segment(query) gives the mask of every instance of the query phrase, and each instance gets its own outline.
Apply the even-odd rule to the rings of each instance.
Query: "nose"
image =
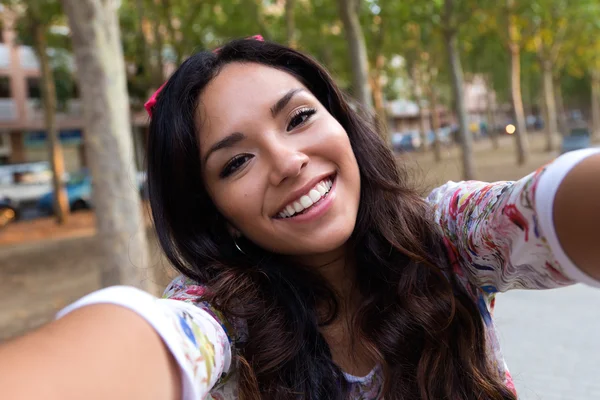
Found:
[[[303,152],[283,146],[272,146],[271,151],[270,150],[272,161],[271,170],[269,176],[270,183],[275,186],[279,185],[287,179],[299,176],[302,171],[309,163],[309,157]]]

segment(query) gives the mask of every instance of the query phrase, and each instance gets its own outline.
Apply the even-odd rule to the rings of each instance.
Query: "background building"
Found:
[[[30,46],[19,45],[14,27],[14,17],[4,8],[0,13],[1,24],[0,37],[0,165],[45,161],[49,159],[46,143],[46,135],[41,98],[40,75],[39,64],[34,51]],[[76,171],[86,166],[85,145],[85,135],[82,106],[75,89],[72,98],[67,101],[65,109],[57,113],[56,118],[64,153],[66,171]],[[143,115],[134,115],[134,145],[137,167],[141,170],[144,161],[147,124],[147,118]]]

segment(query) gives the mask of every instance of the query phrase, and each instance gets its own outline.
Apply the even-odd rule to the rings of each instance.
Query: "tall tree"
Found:
[[[340,18],[343,24],[348,47],[352,72],[352,87],[354,96],[367,113],[371,113],[373,109],[373,104],[369,81],[369,69],[368,58],[364,34],[360,22],[359,14],[361,7],[362,0],[338,0]]]
[[[509,86],[507,70],[508,60],[505,48],[502,44],[503,39],[499,37],[498,26],[498,19],[496,13],[485,9],[476,9],[473,14],[473,22],[464,30],[461,38],[465,72],[474,79],[480,77],[485,85],[486,105],[486,117],[488,129],[487,133],[495,150],[499,148],[498,133],[496,129],[496,106],[509,97],[505,88]]]
[[[521,49],[523,45],[523,36],[521,27],[515,4],[515,0],[506,0],[506,16],[507,20],[506,29],[507,39],[508,37],[507,45],[510,55],[511,99],[515,121],[516,131],[514,135],[516,139],[517,157],[517,163],[520,165],[526,164],[528,157],[529,147],[527,135],[527,129],[521,89]]]
[[[582,67],[589,77],[591,85],[591,103],[592,134],[596,139],[600,139],[600,24],[597,23],[600,19],[600,5],[595,1],[590,3],[585,3],[585,7],[581,6],[586,16],[578,31],[581,35],[577,37],[580,46],[577,54]]]
[[[568,134],[568,125],[562,90],[562,84],[559,73],[554,76],[555,103],[557,107],[558,129],[560,134],[564,135]]]
[[[402,28],[394,28],[393,43],[402,43],[401,52],[412,82],[410,86],[413,99],[419,106],[421,133],[426,144],[429,140],[429,128],[427,123],[429,119],[434,136],[433,147],[435,161],[442,161],[439,131],[440,126],[438,105],[441,101],[441,94],[449,85],[449,77],[447,73],[448,61],[442,30],[440,23],[442,9],[441,2],[428,2],[410,1],[408,2],[393,2],[396,8],[394,22]],[[451,104],[450,96],[445,96],[447,101]]]
[[[465,12],[457,7],[457,0],[445,0],[442,15],[442,30],[447,50],[451,72],[452,84],[454,96],[454,104],[459,123],[459,128],[462,152],[463,172],[463,178],[468,181],[475,178],[475,163],[473,152],[472,135],[468,128],[468,122],[467,113],[464,95],[464,79],[458,44],[459,27],[461,24],[458,16]]]
[[[297,46],[296,35],[295,12],[296,0],[285,0],[285,11],[286,33],[286,42],[289,47],[296,48]]]
[[[554,138],[558,130],[558,106],[556,101],[555,76],[557,69],[557,64],[561,49],[571,30],[575,25],[569,20],[576,20],[581,2],[586,0],[581,0],[575,3],[564,0],[534,0],[525,12],[527,17],[532,21],[533,29],[533,34],[531,46],[537,54],[538,60],[542,73],[544,109],[547,116],[545,123],[547,139],[546,144],[546,151],[552,151],[555,147]]]
[[[49,43],[50,28],[55,24],[59,24],[63,14],[57,1],[53,0],[39,1],[29,0],[23,4],[25,8],[18,22],[18,32],[20,40],[26,44],[32,45],[40,65],[40,80],[42,91],[42,107],[44,111],[44,117],[50,161],[52,170],[53,206],[57,223],[62,224],[66,222],[69,212],[69,204],[65,187],[63,182],[65,171],[64,157],[60,140],[58,126],[56,121],[57,105],[57,95],[54,75],[49,54]],[[20,2],[13,0],[3,0],[3,4],[17,11]]]
[[[434,146],[434,158],[436,162],[440,162],[442,158],[441,153],[441,140],[439,132],[440,127],[441,127],[438,109],[438,96],[437,89],[435,85],[429,85],[428,93],[430,110],[432,125],[432,129],[434,133],[435,137]]]
[[[110,0],[61,0],[70,25],[80,87],[83,102],[88,154],[93,180],[93,197],[97,218],[97,237],[101,255],[104,259],[101,280],[102,285],[126,284],[144,287],[152,281],[144,273],[148,257],[148,247],[139,196],[135,184],[135,172],[129,104],[126,83],[125,67],[120,38],[119,20],[117,14],[118,2]]]

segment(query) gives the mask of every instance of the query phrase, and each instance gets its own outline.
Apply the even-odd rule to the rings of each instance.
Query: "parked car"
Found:
[[[422,146],[422,140],[418,131],[410,131],[409,132],[399,133],[394,133],[392,136],[392,146],[393,150],[398,152],[405,151],[412,151],[416,150]]]
[[[561,146],[561,154],[568,152],[587,148],[591,146],[591,136],[588,128],[584,125],[580,126],[573,127],[568,135],[563,136]]]
[[[92,181],[91,176],[87,170],[84,170],[72,175],[66,185],[67,197],[71,212],[93,208],[92,199]],[[38,208],[42,213],[47,214],[53,213],[53,191],[50,191],[41,197],[37,204]],[[136,185],[140,194],[143,199],[147,198],[147,184],[146,175],[143,171],[136,173]]]
[[[9,224],[18,219],[18,210],[14,206],[10,200],[5,198],[0,198],[0,229],[4,228]]]
[[[66,184],[67,195],[69,206],[71,211],[76,211],[92,208],[91,195],[92,189],[91,178],[87,171],[83,171],[77,174],[73,174],[70,179]],[[37,206],[42,213],[49,214],[53,214],[53,191],[50,191],[42,196],[38,201]]]
[[[11,164],[0,166],[0,198],[10,203],[11,207],[20,212],[29,207],[34,207],[41,196],[51,189],[51,171],[48,162],[36,162],[34,163]]]
[[[452,142],[452,136],[450,127],[443,127],[438,129],[438,135],[440,142],[441,146],[450,145]],[[433,130],[429,130],[427,137],[428,146],[432,146],[436,140],[435,134]]]

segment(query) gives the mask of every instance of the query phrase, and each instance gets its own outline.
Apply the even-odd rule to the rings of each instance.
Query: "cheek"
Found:
[[[251,189],[241,185],[229,185],[226,188],[224,184],[224,188],[215,190],[215,191],[212,197],[215,204],[227,220],[237,227],[240,225],[242,219],[249,214],[253,214],[251,213],[257,202],[253,198],[253,193]]]
[[[213,197],[213,201],[226,219],[237,228],[243,230],[254,220],[257,220],[260,215],[262,202],[258,195],[258,189],[249,185],[234,185],[216,192]]]

